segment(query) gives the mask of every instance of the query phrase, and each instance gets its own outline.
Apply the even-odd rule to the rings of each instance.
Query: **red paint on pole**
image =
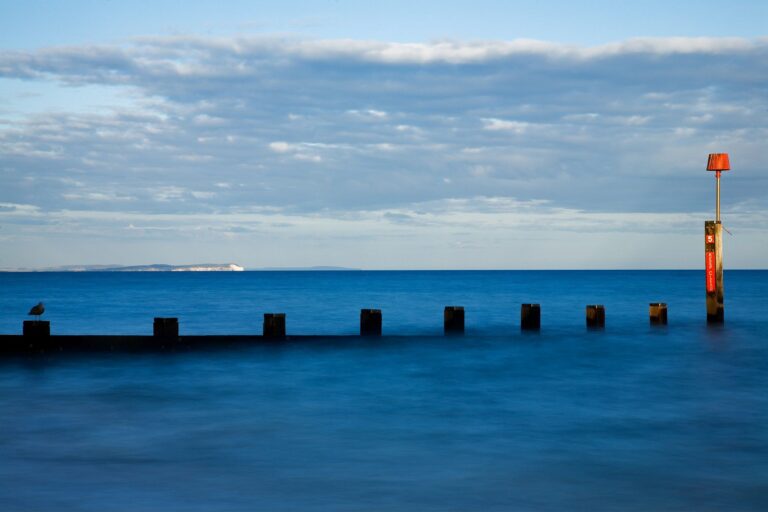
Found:
[[[715,260],[716,260],[714,252],[705,252],[706,260],[706,289],[708,293],[712,293],[716,291],[716,269]]]

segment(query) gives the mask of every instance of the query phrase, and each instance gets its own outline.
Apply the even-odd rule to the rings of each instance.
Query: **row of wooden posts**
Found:
[[[360,309],[360,336],[382,336],[382,311],[378,309]],[[446,335],[463,333],[465,329],[465,312],[463,306],[446,306],[444,310],[444,331]],[[263,336],[271,338],[281,338],[286,336],[286,313],[264,313]],[[521,304],[520,325],[522,330],[539,330],[541,326],[541,304],[529,304]],[[179,336],[179,325],[178,318],[172,317],[155,317],[153,327],[153,333],[154,337],[171,338]],[[593,329],[599,329],[605,327],[605,307],[601,305],[586,305],[586,327]],[[28,336],[50,336],[50,321],[24,321],[23,335]],[[649,308],[649,320],[651,325],[667,325],[667,303],[650,303]]]
[[[382,311],[378,309],[360,309],[360,336],[382,336]],[[446,306],[444,310],[444,331],[446,335],[463,333],[465,329],[465,312],[463,306]],[[263,336],[267,337],[278,338],[286,336],[286,315],[282,313],[264,313]],[[521,304],[520,325],[522,330],[539,330],[541,326],[541,304],[529,304]],[[154,335],[163,337],[178,336],[178,320],[174,318],[155,318],[154,327]],[[601,305],[586,305],[586,327],[591,328],[603,328],[605,324],[605,307]],[[649,320],[651,325],[667,325],[667,303],[650,303],[649,308]]]

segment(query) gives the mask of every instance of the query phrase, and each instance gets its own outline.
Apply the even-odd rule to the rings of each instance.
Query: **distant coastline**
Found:
[[[121,265],[69,265],[36,269],[30,268],[8,269],[3,269],[4,271],[17,272],[176,272],[185,271],[189,272],[200,271],[244,271],[245,267],[232,263],[202,263],[204,264],[181,265],[160,264],[140,265],[125,266]]]
[[[233,263],[201,263],[203,264],[180,265],[163,264],[133,265],[129,266],[121,265],[70,265],[41,268],[1,268],[0,272],[234,272],[245,271],[246,267]],[[269,267],[246,269],[250,271],[358,271],[362,269],[332,266],[312,266],[310,267]]]

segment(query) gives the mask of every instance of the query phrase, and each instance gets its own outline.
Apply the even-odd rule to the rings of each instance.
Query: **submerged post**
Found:
[[[521,330],[540,330],[540,317],[541,311],[540,304],[521,304]]]
[[[604,328],[605,324],[605,310],[604,305],[586,305],[586,324],[588,328],[596,329]]]
[[[166,341],[178,341],[179,337],[179,318],[167,318],[155,317],[155,320],[152,326],[152,333],[156,339]]]
[[[25,320],[23,323],[23,336],[37,338],[50,336],[50,321],[32,320]]]
[[[155,317],[153,325],[153,334],[155,338],[170,339],[177,339],[179,335],[179,331],[178,318],[171,318]]]
[[[708,158],[707,171],[715,171],[716,183],[716,217],[715,221],[705,221],[705,266],[707,323],[724,323],[724,296],[722,250],[722,225],[720,217],[720,184],[721,172],[730,170],[729,157],[727,153],[712,153]]]
[[[283,313],[264,313],[263,328],[263,337],[266,338],[281,339],[286,337],[286,315]]]
[[[667,307],[666,303],[649,303],[649,320],[651,325],[667,325]]]
[[[446,306],[444,309],[444,335],[459,334],[463,334],[465,329],[465,314],[463,306]]]
[[[382,313],[380,309],[361,309],[360,314],[360,336],[381,336],[382,332]]]

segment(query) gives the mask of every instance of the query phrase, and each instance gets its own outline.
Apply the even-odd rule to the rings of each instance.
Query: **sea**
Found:
[[[245,345],[229,349],[131,354],[60,354],[0,359],[0,510],[5,511],[485,511],[768,511],[768,271],[726,270],[724,325],[706,326],[704,271],[389,271],[0,273],[0,334],[19,334],[30,307],[43,300],[53,334],[151,334],[153,317],[178,317],[181,334],[261,334],[263,313],[286,313],[287,334],[312,334],[317,338]],[[360,308],[382,309],[382,338],[331,337],[358,333]],[[443,337],[443,307],[465,306],[466,335]],[[520,303],[541,303],[541,331],[520,331]],[[603,330],[585,329],[585,305],[604,304],[607,324]],[[668,326],[649,326],[648,306],[652,301],[668,304]]]

